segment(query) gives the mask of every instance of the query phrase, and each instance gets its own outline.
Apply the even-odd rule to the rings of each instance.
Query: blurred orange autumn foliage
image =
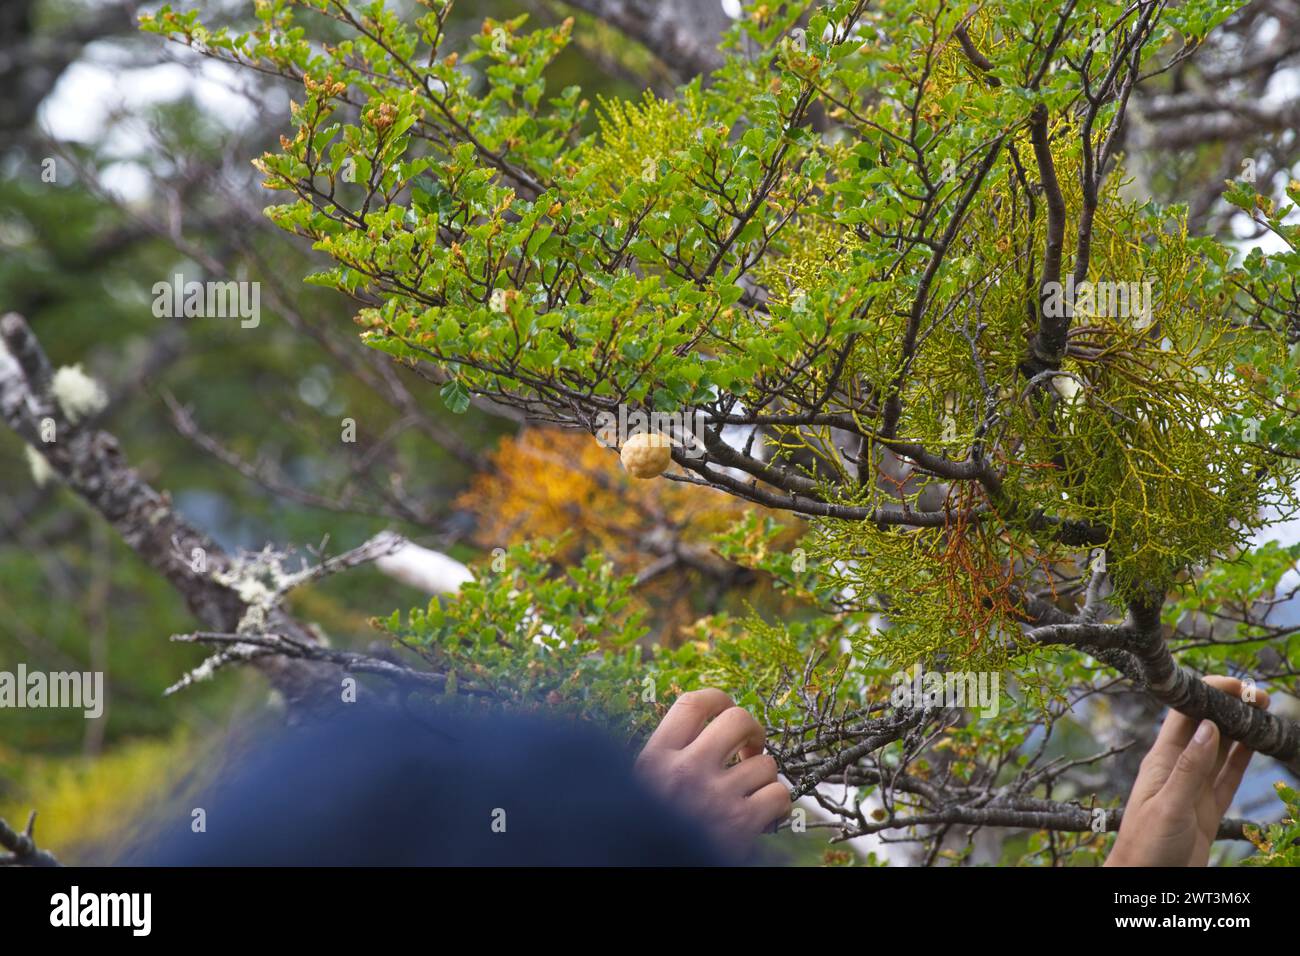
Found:
[[[616,451],[601,446],[591,435],[558,429],[532,428],[504,439],[489,456],[493,467],[477,475],[455,504],[477,514],[476,543],[487,550],[531,539],[554,538],[568,532],[563,557],[574,562],[590,551],[600,551],[613,562],[618,572],[638,575],[638,596],[653,612],[647,617],[658,642],[675,646],[683,637],[682,631],[702,615],[726,609],[728,600],[742,592],[751,601],[772,589],[754,573],[720,557],[710,545],[710,536],[726,529],[750,510],[765,511],[713,490],[664,479],[634,480],[623,471]]]

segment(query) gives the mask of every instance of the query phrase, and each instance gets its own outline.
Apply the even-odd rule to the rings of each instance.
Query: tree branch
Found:
[[[218,580],[220,572],[230,569],[232,560],[221,547],[174,511],[168,494],[155,490],[127,463],[116,438],[107,432],[72,422],[51,393],[52,369],[35,335],[22,317],[12,312],[0,319],[0,338],[7,352],[0,351],[0,417],[47,462],[64,483],[108,521],[138,556],[172,583],[196,618],[212,630],[236,631],[249,605],[233,587]],[[290,702],[301,702],[317,693],[316,685],[333,674],[319,663],[268,657],[257,660],[257,665]],[[309,630],[278,606],[270,615],[267,624],[309,644],[316,640]]]
[[[33,838],[34,826],[37,814],[34,809],[30,814],[25,829],[22,833],[13,830],[4,819],[0,817],[0,845],[12,852],[0,857],[0,866],[58,867],[62,865],[52,854],[37,847]]]

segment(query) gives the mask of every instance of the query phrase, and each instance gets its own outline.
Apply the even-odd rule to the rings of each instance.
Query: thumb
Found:
[[[1175,806],[1193,806],[1199,797],[1210,790],[1216,775],[1219,737],[1219,730],[1213,722],[1207,719],[1201,722],[1192,738],[1177,759],[1170,775],[1158,794]]]

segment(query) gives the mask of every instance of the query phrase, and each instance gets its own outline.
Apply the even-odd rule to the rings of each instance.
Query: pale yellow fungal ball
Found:
[[[659,433],[640,433],[629,437],[620,450],[620,459],[627,472],[635,478],[648,479],[661,475],[668,467],[671,462],[671,438]]]

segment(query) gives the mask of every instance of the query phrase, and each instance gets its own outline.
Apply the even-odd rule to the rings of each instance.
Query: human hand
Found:
[[[1216,724],[1206,719],[1199,723],[1176,711],[1170,711],[1151,750],[1143,760],[1124,813],[1117,839],[1104,865],[1111,866],[1205,866],[1221,820],[1231,803],[1253,753],[1240,743],[1222,739]],[[1234,677],[1207,676],[1205,682],[1233,696],[1240,696],[1243,684]],[[1267,710],[1269,697],[1261,689],[1252,705]]]
[[[790,812],[791,802],[787,788],[778,781],[776,760],[763,752],[765,733],[758,721],[719,689],[706,689],[685,693],[676,700],[637,759],[637,771],[649,785],[699,819],[730,849],[738,849]],[[740,760],[729,766],[734,756]]]

